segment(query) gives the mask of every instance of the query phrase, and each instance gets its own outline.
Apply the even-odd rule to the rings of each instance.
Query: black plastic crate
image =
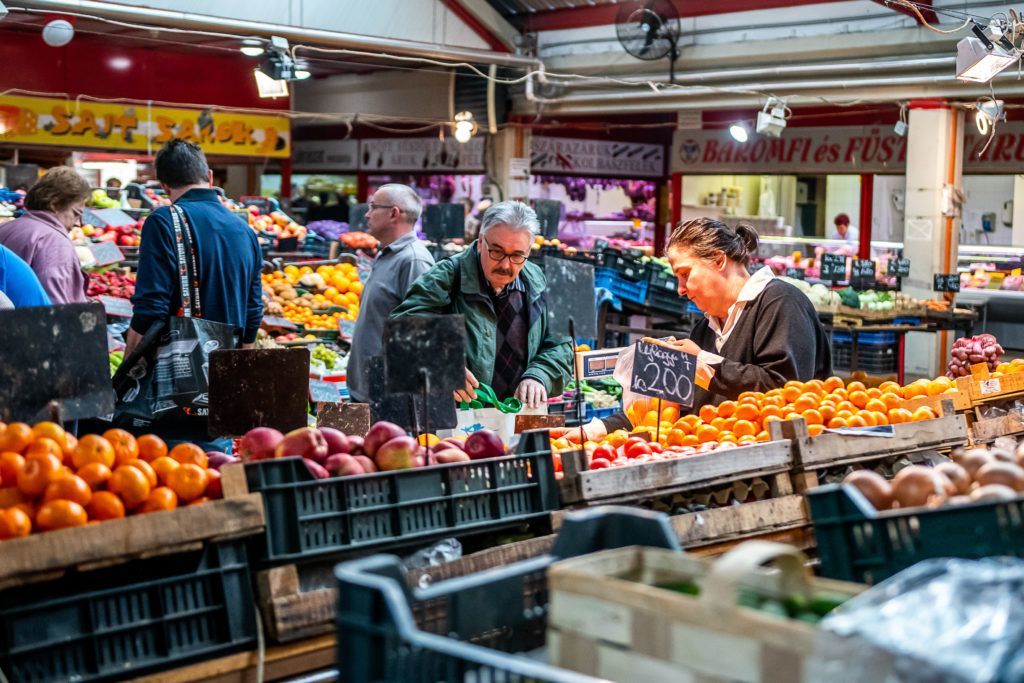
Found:
[[[202,551],[172,555],[68,575],[51,582],[7,589],[0,594],[0,668],[12,683],[46,683],[60,681],[97,681],[120,680],[226,654],[256,644],[255,609],[245,545],[240,541],[208,543]]]
[[[632,282],[644,282],[648,281],[649,265],[630,255],[614,250],[607,250],[602,253],[600,266],[613,270],[618,275]]]
[[[301,458],[285,458],[247,463],[245,468],[249,491],[263,493],[266,525],[262,562],[276,564],[305,560],[343,551],[423,543],[431,539],[490,531],[531,521],[548,519],[549,513],[560,506],[547,431],[523,432],[518,454],[506,457],[330,479],[314,479]]]
[[[651,265],[649,273],[649,281],[647,293],[647,306],[656,310],[680,315],[684,315],[687,311],[689,300],[678,294],[678,279],[668,274],[661,267]]]
[[[468,576],[447,580],[424,589],[410,588],[398,557],[379,555],[338,565],[335,569],[339,587],[337,643],[339,679],[348,683],[432,683],[440,681],[595,683],[597,679],[551,666],[520,655],[544,644],[549,600],[546,569],[557,560],[611,548],[640,545],[679,550],[679,543],[665,515],[628,508],[602,507],[568,514],[550,553]]]
[[[857,365],[856,369],[874,374],[891,374],[897,372],[898,364],[897,352],[895,346],[880,346],[858,343],[857,352]],[[852,363],[853,353],[852,342],[838,341],[833,341],[832,350],[833,368],[838,371],[848,371],[853,369]]]
[[[848,485],[827,485],[808,491],[807,498],[820,560],[821,575],[829,578],[875,584],[923,560],[944,557],[971,559],[998,556],[1024,557],[1024,498],[1012,501],[877,512],[856,488]]]

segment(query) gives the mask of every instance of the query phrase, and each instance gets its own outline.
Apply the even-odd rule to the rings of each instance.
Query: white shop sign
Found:
[[[581,174],[630,178],[639,177],[662,177],[664,173],[664,149],[663,145],[533,136],[531,144],[531,158],[530,171],[534,174],[552,173]]]
[[[341,140],[304,140],[294,142],[292,146],[293,162],[293,167],[296,172],[313,171],[357,171],[359,167],[359,141],[351,139]]]
[[[438,138],[393,138],[365,139],[360,141],[360,170],[367,172],[420,172],[482,173],[484,169],[483,156],[483,138],[479,134],[466,143],[460,143],[449,137],[443,141]]]

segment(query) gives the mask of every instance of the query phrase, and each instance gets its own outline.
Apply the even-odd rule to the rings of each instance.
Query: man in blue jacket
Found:
[[[204,319],[234,326],[244,347],[249,347],[255,340],[263,312],[261,278],[262,256],[256,236],[244,220],[224,207],[211,187],[213,175],[199,146],[181,139],[174,139],[164,145],[155,158],[156,174],[171,202],[182,208],[194,235],[202,315]],[[131,298],[134,310],[126,341],[126,356],[132,351],[152,324],[181,314],[182,303],[176,243],[170,207],[159,207],[148,217],[143,227],[135,295]]]

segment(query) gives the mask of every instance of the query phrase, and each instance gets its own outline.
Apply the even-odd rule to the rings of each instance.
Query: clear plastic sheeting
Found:
[[[420,549],[403,559],[403,564],[407,570],[423,569],[428,567],[439,566],[460,559],[463,555],[461,542],[454,538],[448,538],[440,541],[428,547]]]
[[[836,683],[912,683],[1007,682],[1024,680],[1024,561],[1010,558],[996,558],[983,560],[935,559],[919,563],[845,603],[824,620],[806,680]]]

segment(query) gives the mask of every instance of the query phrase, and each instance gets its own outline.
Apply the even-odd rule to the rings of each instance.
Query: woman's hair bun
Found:
[[[735,231],[737,235],[742,241],[748,256],[755,254],[758,248],[759,238],[757,230],[748,224],[741,223],[736,226]]]

